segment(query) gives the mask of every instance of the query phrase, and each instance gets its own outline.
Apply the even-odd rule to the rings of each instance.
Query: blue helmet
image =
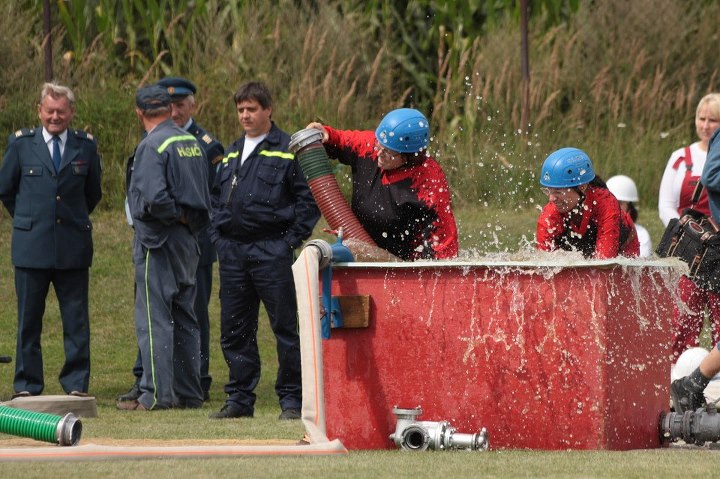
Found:
[[[592,163],[588,155],[583,151],[576,148],[566,147],[558,150],[552,153],[548,156],[543,164],[540,177],[540,184],[545,187],[556,188],[571,188],[588,183],[596,177]]]
[[[380,145],[394,151],[402,153],[416,153],[428,147],[429,139],[429,123],[426,117],[418,110],[406,108],[402,108],[391,111],[384,117],[375,131],[375,135]]]

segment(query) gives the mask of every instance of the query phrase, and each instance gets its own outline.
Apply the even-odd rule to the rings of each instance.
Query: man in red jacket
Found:
[[[633,222],[628,213],[621,210],[618,202],[602,181],[596,176],[590,159],[586,153],[576,148],[563,148],[551,154],[544,162],[541,173],[540,182],[549,201],[539,216],[537,224],[537,249],[547,251],[553,251],[559,249],[580,251],[585,257],[597,259],[613,258],[619,255],[634,257],[639,256],[639,243]]]
[[[311,123],[308,127],[323,130],[323,142],[329,156],[351,166],[353,189],[351,207],[360,222],[377,245],[404,260],[445,259],[458,256],[458,233],[452,209],[450,191],[442,168],[426,151],[429,141],[429,123],[425,116],[415,109],[401,108],[392,111],[385,116],[375,132],[340,130],[317,123]]]

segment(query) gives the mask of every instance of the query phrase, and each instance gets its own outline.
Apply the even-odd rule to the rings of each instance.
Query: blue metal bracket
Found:
[[[343,317],[338,298],[333,298],[331,293],[332,285],[332,262],[350,262],[355,261],[350,251],[346,246],[342,244],[342,236],[339,234],[336,243],[331,246],[332,254],[332,261],[322,272],[322,301],[323,313],[321,317],[321,330],[323,339],[330,339],[330,331],[332,327],[343,327],[344,323]]]
[[[330,331],[332,327],[343,327],[343,317],[338,298],[333,298],[331,294],[332,278],[332,265],[329,265],[322,273],[323,292],[322,299],[323,312],[321,326],[323,339],[330,339]]]

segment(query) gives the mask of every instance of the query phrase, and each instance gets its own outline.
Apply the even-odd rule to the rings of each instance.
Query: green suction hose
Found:
[[[79,419],[71,413],[62,416],[8,407],[0,404],[0,432],[57,444],[61,446],[74,446],[79,442],[82,430],[82,425]]]

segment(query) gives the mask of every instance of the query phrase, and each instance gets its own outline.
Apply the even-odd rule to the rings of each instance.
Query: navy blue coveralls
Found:
[[[207,183],[208,170],[205,156],[195,137],[176,126],[169,118],[155,127],[141,142],[136,151],[133,173],[128,194],[128,200],[135,230],[133,257],[136,268],[136,291],[135,312],[136,330],[143,366],[139,402],[147,409],[159,409],[172,407],[201,407],[203,398],[200,382],[200,339],[198,323],[193,309],[195,298],[195,276],[200,253],[196,235],[209,223],[209,193]]]
[[[199,233],[198,241],[200,248],[200,256],[196,278],[196,297],[194,308],[200,328],[201,346],[201,384],[204,396],[208,397],[212,379],[209,373],[210,343],[210,323],[208,310],[212,289],[213,263],[217,260],[216,252],[205,228]],[[224,154],[224,148],[220,143],[193,120],[187,131],[195,136],[204,152],[207,160],[208,174],[208,189],[212,188],[217,168]]]
[[[237,408],[245,415],[253,415],[256,397],[254,390],[259,380],[261,367],[256,338],[260,300],[264,305],[276,338],[279,367],[275,387],[282,409],[300,409],[302,402],[301,372],[296,300],[292,268],[294,252],[311,233],[320,216],[318,209],[298,163],[288,151],[289,135],[273,124],[270,131],[240,167],[240,160],[245,138],[241,137],[228,148],[212,191],[213,217],[209,233],[219,257],[221,316],[221,345],[229,370],[229,381],[226,385],[227,402]]]
[[[210,343],[210,330],[208,309],[212,288],[212,266],[217,257],[215,250],[207,234],[207,229],[203,229],[198,236],[198,241],[200,248],[200,257],[196,277],[196,295],[194,310],[198,320],[200,331],[201,347],[200,364],[202,390],[205,398],[209,398],[209,391],[212,381],[209,371]],[[216,170],[224,152],[223,145],[199,125],[193,118],[187,130],[197,139],[206,156],[208,169],[208,188],[210,189],[214,182]],[[143,372],[141,356],[138,352],[133,370],[138,385]],[[126,178],[126,188],[129,183],[133,169],[134,155],[128,159]]]
[[[49,285],[53,284],[59,304],[63,328],[65,362],[58,379],[65,392],[88,392],[90,372],[90,340],[88,307],[89,271],[93,258],[92,226],[89,215],[101,199],[101,164],[95,139],[83,131],[68,129],[59,170],[56,171],[43,135],[43,127],[20,130],[10,136],[0,172],[0,199],[13,218],[11,254],[14,267],[18,309],[18,328],[14,390],[37,395],[44,390],[44,381],[41,342],[42,322]]]

